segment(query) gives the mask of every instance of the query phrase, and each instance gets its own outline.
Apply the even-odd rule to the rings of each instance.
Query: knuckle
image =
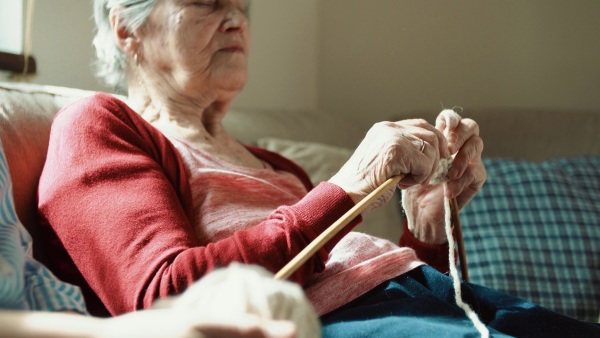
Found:
[[[438,147],[440,138],[439,137],[436,132],[431,130],[427,130],[424,134],[425,141],[429,143],[433,146],[437,148]]]
[[[429,125],[429,124],[425,119],[421,118],[417,118],[416,120],[415,118],[415,122],[420,125]]]
[[[374,124],[377,126],[384,127],[396,127],[396,123],[389,121],[381,121]]]
[[[461,121],[466,125],[467,129],[472,131],[473,135],[479,135],[479,134],[480,129],[478,123],[472,119],[468,118],[466,118]]]
[[[380,122],[374,123],[372,127],[370,128],[369,132],[374,132],[379,133],[380,131],[393,126],[393,123],[388,121],[382,121]]]
[[[409,125],[419,127],[424,127],[429,126],[429,124],[425,119],[421,118],[415,118],[413,119],[408,119],[403,122],[407,123]]]

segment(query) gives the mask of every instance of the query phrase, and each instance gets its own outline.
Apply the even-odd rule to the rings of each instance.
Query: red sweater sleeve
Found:
[[[353,202],[345,192],[333,184],[322,183],[295,205],[278,207],[264,222],[246,230],[236,232],[232,237],[204,246],[198,246],[190,223],[191,195],[184,167],[176,150],[168,140],[122,102],[106,94],[97,94],[67,107],[56,116],[51,133],[47,160],[40,180],[38,205],[46,244],[44,261],[60,278],[81,286],[92,315],[115,315],[150,306],[155,299],[180,292],[212,269],[236,261],[263,266],[275,273],[339,217],[353,206]],[[358,217],[347,229],[312,258],[291,279],[302,284],[316,272],[322,271],[330,250],[339,239],[359,222]]]
[[[446,273],[450,270],[448,257],[449,246],[447,243],[442,245],[435,245],[422,242],[417,239],[410,231],[406,222],[405,221],[404,228],[398,245],[412,248],[416,253],[418,258],[442,273]]]

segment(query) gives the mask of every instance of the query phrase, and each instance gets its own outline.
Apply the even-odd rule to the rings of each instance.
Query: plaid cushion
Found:
[[[529,300],[562,314],[583,320],[596,321],[600,310],[600,157],[575,157],[550,160],[542,163],[494,159],[484,160],[488,173],[488,179],[482,190],[476,197],[461,213],[467,258],[471,281]]]

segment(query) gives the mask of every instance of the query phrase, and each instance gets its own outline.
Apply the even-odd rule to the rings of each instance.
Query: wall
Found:
[[[318,61],[318,42],[319,24],[317,14],[321,3],[317,0],[253,0],[251,10],[251,53],[249,67],[249,81],[245,89],[236,100],[235,106],[242,107],[276,109],[288,108],[295,109],[316,109],[318,104],[318,85],[317,81]]]
[[[319,78],[319,106],[326,110],[357,117],[364,122],[393,118],[403,114],[407,116],[418,115],[422,112],[438,112],[443,107],[461,106],[466,110],[475,111],[481,108],[523,108],[571,110],[600,110],[600,19],[600,2],[594,0],[582,1],[511,0],[495,1],[456,0],[377,0],[365,1],[343,0],[328,0],[320,3]]]
[[[527,0],[480,1],[476,0],[323,0],[254,0],[251,9],[252,51],[249,69],[250,79],[246,88],[233,105],[237,107],[279,109],[320,109],[354,118],[366,125],[378,120],[395,118],[400,112],[414,117],[424,112],[438,112],[442,107],[462,106],[468,112],[485,108],[577,110],[598,110],[600,103],[600,19],[600,2],[596,0],[561,1]],[[102,89],[91,73],[92,41],[91,1],[73,0],[36,1],[33,50],[39,67],[39,75],[31,80],[40,83],[95,89]],[[2,31],[12,29],[2,24]]]
[[[71,0],[54,0],[50,1],[35,1],[35,15],[33,33],[33,54],[36,58],[39,70],[35,82],[94,90],[98,90],[103,88],[92,74],[91,64],[94,53],[92,46],[93,26],[91,1]]]
[[[288,108],[295,109],[317,109],[317,43],[318,21],[316,16],[318,0],[254,0],[251,9],[252,52],[249,64],[250,79],[245,91],[236,99],[235,106],[240,107],[276,109]],[[75,87],[93,90],[107,90],[94,77],[90,66],[94,55],[92,44],[93,32],[92,9],[90,0],[53,0],[51,1],[36,1],[33,34],[33,52],[39,71],[30,81],[44,84]],[[10,81],[7,73],[1,73],[0,77],[2,81]],[[4,24],[1,28],[3,33],[12,29]]]
[[[0,49],[4,52],[21,54],[23,49],[22,43],[23,31],[23,27],[22,23],[24,19],[24,16],[19,14],[23,13],[23,4],[21,1],[9,0],[0,0],[0,22],[7,27],[14,27],[11,29],[6,29],[0,30]]]
[[[29,77],[28,81],[44,84],[65,86],[96,90],[102,89],[92,74],[90,66],[93,54],[91,43],[93,32],[93,24],[91,20],[91,2],[78,0],[53,0],[51,1],[36,1],[34,15],[32,37],[32,53],[35,58],[38,72],[35,76]],[[9,73],[3,72],[0,80],[10,81]],[[12,31],[12,27],[3,24],[1,28],[3,32]]]

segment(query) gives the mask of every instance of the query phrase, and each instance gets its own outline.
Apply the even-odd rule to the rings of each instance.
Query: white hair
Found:
[[[127,71],[128,57],[119,48],[114,40],[110,22],[109,14],[112,8],[117,7],[124,7],[119,13],[121,26],[131,32],[142,26],[145,22],[155,6],[157,0],[94,0],[94,18],[96,26],[96,32],[93,42],[96,51],[95,72],[96,76],[109,86],[119,90],[125,90],[127,87]]]
[[[107,85],[118,91],[126,91],[127,85],[127,55],[121,51],[114,41],[109,15],[112,8],[117,7],[124,7],[119,13],[122,27],[131,32],[137,29],[143,25],[156,5],[157,0],[94,0],[94,18],[96,26],[96,32],[93,42],[96,51],[95,72],[96,76],[100,79]],[[245,0],[245,11],[249,12],[250,0]]]

